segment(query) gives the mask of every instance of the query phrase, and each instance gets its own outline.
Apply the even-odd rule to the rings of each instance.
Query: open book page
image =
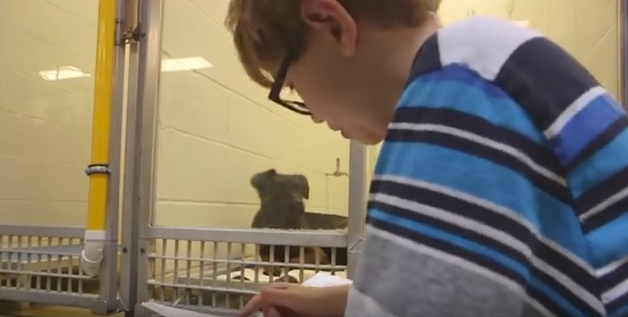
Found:
[[[166,317],[220,317],[215,315],[200,313],[184,309],[177,308],[150,301],[141,305],[159,315]],[[351,284],[350,280],[340,277],[331,275],[327,273],[319,272],[304,282],[302,285],[313,287],[330,287]]]

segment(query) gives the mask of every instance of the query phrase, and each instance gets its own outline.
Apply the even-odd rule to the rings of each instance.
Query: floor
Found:
[[[68,317],[83,317],[100,316],[98,315],[93,315],[89,310],[77,308],[57,306],[40,306],[22,310],[16,310],[9,312],[4,312],[0,309],[0,317]],[[122,313],[111,315],[111,316],[116,317],[122,317],[125,315]]]

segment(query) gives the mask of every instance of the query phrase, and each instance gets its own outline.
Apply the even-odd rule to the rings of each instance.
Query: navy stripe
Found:
[[[567,173],[572,171],[598,151],[607,145],[618,135],[628,127],[628,116],[622,115],[611,124],[608,128],[595,138],[581,151],[575,157],[565,164],[564,169]]]
[[[628,178],[628,165],[610,177],[594,187],[588,190],[575,200],[574,205],[580,215],[581,214],[587,211],[605,201],[614,194],[626,188],[626,181]]]
[[[403,227],[386,222],[374,219],[369,219],[369,223],[375,228],[395,235],[417,243],[464,259],[477,265],[488,269],[494,273],[502,276],[526,288],[526,294],[538,302],[557,317],[573,317],[553,300],[549,298],[530,285],[525,277],[488,257],[483,256],[465,249],[443,240],[437,239]]]
[[[562,175],[562,169],[551,148],[543,146],[523,135],[510,129],[494,124],[485,118],[448,108],[432,108],[420,107],[402,107],[398,108],[394,117],[393,122],[399,123],[434,124],[440,124],[466,131],[481,136],[488,138],[493,141],[507,145],[520,151],[525,154],[538,164],[558,175]]]
[[[515,50],[504,64],[494,82],[505,91],[528,112],[541,131],[545,131],[561,113],[582,95],[590,89],[599,85],[593,76],[574,58],[557,44],[544,37],[536,37],[524,43]]]
[[[431,144],[444,147],[483,158],[496,164],[501,165],[521,175],[527,179],[536,187],[544,191],[558,200],[567,204],[572,204],[572,197],[567,187],[560,184],[540,174],[523,162],[507,153],[494,148],[482,145],[470,140],[460,138],[456,136],[434,131],[416,131],[393,129],[388,132],[386,137],[386,141],[391,142],[407,142]],[[451,120],[447,117],[437,116],[426,118],[426,122],[432,124],[437,124],[458,128],[451,125]],[[488,132],[481,130],[487,125],[480,125],[468,131],[483,136]],[[532,155],[542,155],[537,152]]]
[[[380,193],[401,198],[421,204],[452,212],[460,216],[483,223],[500,231],[506,232],[529,247],[538,258],[558,268],[575,282],[590,291],[597,289],[597,279],[588,272],[557,251],[549,247],[539,239],[536,234],[532,232],[525,226],[513,219],[483,207],[458,198],[424,188],[389,181],[373,180],[372,193]],[[527,257],[506,246],[496,248],[521,262],[528,263]],[[442,229],[451,232],[467,231],[463,228],[455,226],[450,229]],[[406,218],[421,217],[417,213],[404,213]],[[483,236],[483,238],[473,239],[477,241],[489,239]],[[376,206],[381,205],[381,202],[371,202]],[[506,247],[509,251],[502,251]],[[517,256],[511,255],[516,252]],[[495,243],[502,243],[491,240]]]
[[[608,316],[619,317],[623,317],[627,316],[625,314],[614,316],[614,314],[623,308],[625,310],[628,305],[628,293],[624,293],[623,295],[618,298],[607,305],[606,308]]]
[[[621,283],[625,281],[628,277],[628,260],[618,267],[611,272],[601,277],[600,278],[601,287],[604,292],[609,290]]]
[[[442,64],[440,58],[440,51],[438,42],[438,38],[437,34],[432,34],[423,44],[415,56],[410,75],[406,85],[410,84],[415,78],[421,75],[434,71],[441,69],[443,65]]]
[[[612,222],[628,212],[628,196],[627,196],[598,212],[583,220],[582,221],[582,228],[584,233],[587,234]]]

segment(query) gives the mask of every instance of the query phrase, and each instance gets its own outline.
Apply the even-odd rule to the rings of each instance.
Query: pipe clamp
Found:
[[[93,174],[107,174],[107,175],[111,174],[111,169],[110,169],[108,164],[90,164],[85,170],[85,174],[89,176]]]

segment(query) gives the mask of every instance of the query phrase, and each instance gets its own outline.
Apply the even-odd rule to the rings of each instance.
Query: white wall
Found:
[[[325,178],[324,173],[333,172],[336,158],[341,158],[344,172],[348,169],[348,144],[334,134],[267,101],[266,92],[247,80],[238,63],[228,35],[222,24],[227,0],[167,0],[165,5],[164,56],[175,58],[202,56],[215,66],[198,72],[169,72],[162,75],[157,181],[158,199],[156,221],[158,225],[207,227],[212,226],[247,227],[258,203],[248,180],[253,173],[274,167],[283,172],[306,173],[311,183],[310,209],[340,213],[346,213],[347,178]],[[84,225],[88,178],[83,173],[89,154],[93,77],[44,82],[37,72],[70,65],[93,75],[97,0],[27,0],[0,0],[0,151],[0,223],[67,225]],[[445,0],[441,14],[447,23],[473,13],[489,14],[529,21],[531,27],[539,29],[573,53],[615,94],[618,90],[616,0]]]

